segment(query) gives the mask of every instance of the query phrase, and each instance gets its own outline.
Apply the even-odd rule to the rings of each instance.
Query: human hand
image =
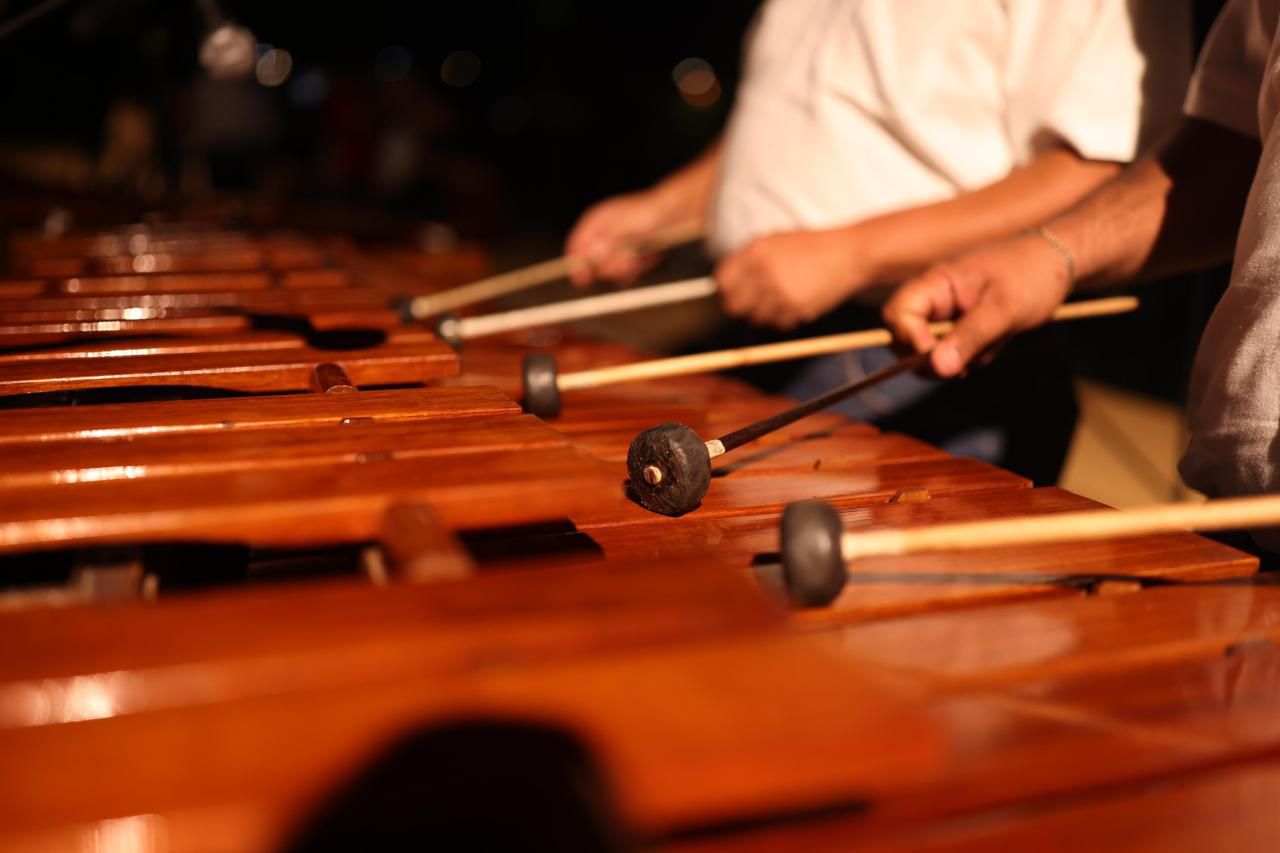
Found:
[[[586,286],[602,279],[625,285],[632,283],[639,275],[656,265],[662,253],[637,251],[637,244],[672,224],[671,215],[659,194],[653,191],[643,191],[609,198],[589,208],[578,220],[566,241],[565,254],[584,261],[573,265],[569,278],[576,286]]]
[[[867,248],[854,227],[825,230],[786,232],[759,238],[724,259],[714,270],[723,305],[728,313],[761,325],[771,325],[784,330],[818,318],[838,305],[858,290],[873,282],[874,270]]]
[[[1037,234],[1019,236],[975,250],[935,266],[900,287],[882,310],[885,321],[898,340],[921,352],[932,349],[931,366],[938,375],[945,378],[959,374],[971,360],[992,345],[1010,335],[1041,325],[1066,298],[1072,287],[1069,271],[1059,250]],[[930,329],[929,322],[957,318],[954,329],[938,341]]]

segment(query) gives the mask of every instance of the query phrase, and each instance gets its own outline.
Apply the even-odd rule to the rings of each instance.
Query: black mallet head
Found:
[[[786,507],[782,516],[780,538],[784,582],[792,604],[803,607],[827,606],[835,600],[846,585],[848,575],[842,552],[843,525],[837,511],[825,501],[810,500],[793,503]]]
[[[397,314],[402,323],[407,324],[416,322],[420,319],[413,313],[413,305],[414,301],[413,297],[403,296],[395,299],[392,303],[392,308]]]
[[[524,357],[522,364],[522,403],[525,411],[544,419],[556,418],[561,413],[562,401],[557,382],[558,371],[555,357],[548,353],[536,353]]]
[[[627,458],[627,467],[632,487],[640,504],[651,511],[670,516],[679,516],[695,508],[709,489],[711,474],[711,459],[704,441],[686,424],[667,422],[641,432],[631,443]]]

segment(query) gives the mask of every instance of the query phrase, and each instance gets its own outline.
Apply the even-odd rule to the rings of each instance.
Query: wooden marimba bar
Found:
[[[169,233],[144,245],[126,231],[11,251],[29,265],[0,287],[0,394],[10,406],[0,419],[0,567],[8,572],[0,630],[11,653],[0,659],[0,847],[19,850],[115,845],[152,850],[366,847],[411,836],[420,844],[541,842],[547,849],[1007,849],[1012,845],[1076,849],[1142,841],[1149,849],[1266,848],[1280,839],[1270,808],[1280,785],[1276,723],[1280,595],[1254,578],[1254,559],[1191,533],[865,561],[832,607],[788,612],[777,593],[778,513],[794,499],[826,498],[853,530],[1077,510],[1093,502],[831,413],[816,414],[721,459],[702,506],[679,519],[651,514],[626,498],[622,460],[636,432],[670,419],[709,435],[762,418],[786,404],[723,377],[691,376],[564,394],[562,416],[547,423],[519,411],[520,359],[537,348],[518,335],[467,344],[460,357],[423,330],[370,321],[408,285],[426,292],[463,279],[424,280],[424,261],[330,252],[299,237],[282,245],[313,268],[291,271],[269,259],[281,244],[243,235]],[[635,351],[562,333],[553,351],[566,371],[637,359]],[[118,272],[144,253],[172,255],[166,270]],[[241,323],[211,331],[176,324],[211,318]],[[379,333],[326,339],[320,331]]]

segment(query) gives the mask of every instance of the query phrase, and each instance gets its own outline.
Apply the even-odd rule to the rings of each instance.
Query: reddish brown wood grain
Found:
[[[904,490],[925,490],[934,496],[969,495],[977,496],[988,492],[1030,488],[1028,481],[975,460],[948,457],[944,460],[893,462],[843,470],[808,472],[802,478],[788,471],[754,474],[750,476],[731,475],[715,478],[700,506],[689,513],[688,517],[710,518],[780,512],[787,504],[797,500],[816,498],[828,500],[840,506],[859,506],[885,503]],[[658,515],[629,502],[574,515],[579,528],[589,529],[632,524],[646,525],[653,536],[666,536],[669,529],[678,528],[682,520]]]
[[[939,744],[925,721],[887,699],[873,686],[800,638],[765,633],[674,649],[661,647],[532,667],[481,669],[462,680],[406,680],[353,691],[319,691],[142,715],[113,716],[75,724],[0,731],[0,744],[9,773],[0,778],[0,819],[11,831],[143,813],[253,801],[271,806],[281,832],[396,733],[463,715],[488,713],[567,725],[581,733],[603,760],[627,825],[640,833],[807,808],[815,802],[849,806],[869,793],[902,784],[937,764]],[[74,761],[92,763],[94,775],[62,773]],[[893,753],[865,748],[875,738],[901,744]]]
[[[519,407],[493,388],[471,387],[372,391],[338,397],[318,394],[289,395],[264,399],[231,398],[11,411],[0,418],[0,449],[51,441],[87,441],[169,434],[223,433],[228,431],[336,426],[369,422],[388,423],[499,414],[519,414]],[[6,453],[22,453],[17,448]]]
[[[52,359],[104,359],[260,350],[298,350],[308,347],[305,338],[291,332],[247,331],[235,335],[217,336],[132,338],[126,341],[111,339],[42,347],[24,350],[0,351],[0,365],[17,362],[46,361]],[[386,335],[386,341],[402,344],[418,344],[434,340],[434,336],[424,329],[403,326],[389,330]]]
[[[1280,754],[1280,591],[1247,583],[1257,561],[1192,534],[858,562],[834,607],[785,615],[768,593],[776,563],[778,513],[793,499],[831,499],[850,531],[1083,509],[1086,500],[825,412],[721,458],[704,504],[681,519],[658,517],[627,501],[621,458],[635,433],[666,420],[682,420],[709,439],[789,406],[722,377],[700,376],[568,393],[563,417],[544,425],[494,389],[463,387],[66,408],[6,413],[0,429],[0,551],[180,541],[307,547],[378,542],[394,575],[465,580],[377,589],[350,581],[230,591],[107,608],[0,612],[0,636],[25,654],[0,656],[0,847],[80,842],[107,832],[141,832],[225,849],[278,848],[303,818],[398,734],[431,722],[491,714],[564,724],[595,750],[616,793],[624,827],[646,845],[690,849],[990,849],[1037,844],[1048,831],[1063,849],[1121,840],[1139,847],[1218,839],[1224,810],[1259,785],[1235,836],[1243,845],[1265,839],[1272,779],[1245,766]],[[352,353],[308,349],[297,336],[244,330],[250,313],[305,317],[314,329],[393,327],[392,296],[438,288],[474,268],[474,256],[367,250],[339,241],[178,228],[17,241],[14,256],[38,276],[0,284],[0,348],[121,334],[218,335],[210,338],[77,343],[54,350],[0,354],[0,392],[18,393],[141,384],[194,384],[253,391],[307,388],[322,361],[337,386],[421,381],[424,352],[456,371],[455,360],[421,328],[393,331],[386,345]],[[553,329],[467,344],[457,386],[488,380],[516,396],[522,355],[549,346],[564,372],[640,358],[636,352]],[[450,531],[483,530],[466,538],[479,572]],[[1166,808],[1186,815],[1148,832]],[[1087,595],[1108,584],[1125,595]]]
[[[14,348],[90,339],[158,335],[223,335],[250,328],[250,320],[244,316],[202,313],[182,316],[164,317],[143,320],[77,321],[0,324],[0,351]]]
[[[393,459],[370,457],[352,464],[169,477],[80,482],[3,489],[0,498],[0,551],[139,541],[223,541],[278,545],[307,546],[369,540],[377,536],[381,516],[390,504],[401,501],[423,501],[451,528],[481,528],[557,520],[622,499],[618,494],[615,471],[567,446],[436,457]]]
[[[294,350],[224,349],[211,352],[162,352],[152,355],[125,356],[109,359],[55,359],[0,364],[0,395],[136,386],[199,386],[251,392],[301,390],[309,388],[311,375],[317,364],[329,362],[339,364],[357,386],[370,386],[420,383],[457,372],[457,354],[444,343],[432,340],[409,344],[389,343],[361,350],[334,351],[299,348]]]
[[[569,446],[567,440],[529,415],[480,416],[461,422],[457,419],[354,423],[271,428],[266,430],[234,429],[210,433],[194,432],[133,436],[93,441],[57,441],[21,446],[20,451],[9,454],[0,477],[0,489],[64,483],[185,476],[240,471],[271,471],[436,457]]]

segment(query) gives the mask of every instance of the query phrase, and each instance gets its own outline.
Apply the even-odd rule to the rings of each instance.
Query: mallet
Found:
[[[870,556],[892,556],[1022,545],[1079,542],[1175,531],[1210,531],[1280,526],[1280,494],[1215,500],[1203,503],[1172,503],[1125,510],[1104,509],[938,525],[928,527],[845,532],[836,509],[824,501],[801,501],[788,506],[782,516],[780,539],[784,581],[792,602],[799,606],[823,606],[833,602],[849,579],[848,563]]]
[[[925,352],[908,356],[870,375],[832,390],[770,417],[705,443],[688,425],[673,422],[663,423],[638,434],[629,447],[627,465],[632,488],[639,503],[654,512],[674,516],[683,514],[696,507],[709,488],[712,459],[904,372],[920,368],[927,364],[929,354]]]
[[[712,277],[701,277],[652,286],[620,291],[487,315],[458,318],[447,314],[436,324],[436,332],[441,339],[456,347],[465,340],[536,327],[617,314],[708,297],[716,293],[717,287]]]
[[[409,320],[421,320],[476,303],[525,290],[570,275],[577,267],[591,264],[586,258],[566,255],[469,283],[436,293],[415,297],[404,304],[404,312]],[[660,230],[647,237],[633,241],[627,247],[632,253],[643,254],[666,250],[702,239],[704,233],[700,223],[690,222]]]
[[[554,356],[548,353],[537,353],[525,357],[522,367],[523,405],[526,411],[543,418],[553,418],[561,414],[561,392],[676,376],[718,371],[758,364],[784,361],[886,345],[892,342],[892,334],[886,329],[870,329],[860,331],[668,358],[656,359],[563,374],[559,374]],[[1126,313],[1136,309],[1139,303],[1134,296],[1121,296],[1082,301],[1061,306],[1054,312],[1050,322],[1056,322]],[[954,325],[949,321],[930,324],[935,336],[946,335]]]

